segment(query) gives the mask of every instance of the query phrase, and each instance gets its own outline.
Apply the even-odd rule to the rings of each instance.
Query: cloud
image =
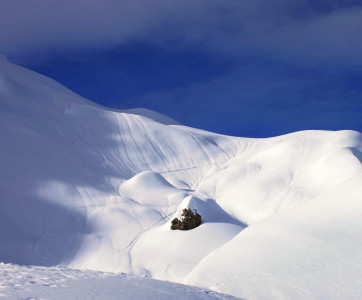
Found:
[[[362,43],[359,30],[362,26],[362,4],[356,0],[278,0],[274,1],[202,0],[197,1],[185,0],[137,0],[127,1],[105,0],[101,1],[91,0],[3,0],[0,5],[0,53],[11,56],[26,56],[30,54],[54,55],[58,52],[117,47],[134,41],[152,44],[172,49],[187,47],[198,47],[205,50],[235,57],[250,55],[311,65],[318,64],[345,66],[362,66]]]
[[[321,65],[346,66],[350,68],[356,67],[357,71],[362,65],[362,40],[360,37],[360,28],[362,28],[362,9],[349,9],[339,10],[305,21],[295,23],[275,31],[272,35],[268,50],[271,55],[282,56],[289,61],[297,58],[300,59],[300,63],[311,63]]]

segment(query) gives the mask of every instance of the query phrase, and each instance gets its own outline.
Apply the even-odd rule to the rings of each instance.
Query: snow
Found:
[[[115,111],[97,105],[77,95],[50,79],[0,59],[0,261],[4,262],[7,276],[34,273],[34,279],[58,271],[60,278],[71,276],[67,282],[73,294],[92,291],[90,297],[99,298],[97,289],[125,293],[130,276],[134,276],[131,291],[142,285],[149,292],[146,281],[154,288],[161,289],[154,297],[161,297],[162,291],[180,296],[178,285],[156,282],[138,278],[143,276],[196,286],[246,299],[354,299],[362,297],[360,282],[362,275],[362,201],[362,134],[354,131],[306,131],[265,139],[255,139],[224,136],[180,125],[166,117],[145,110]],[[68,297],[52,278],[48,287],[23,283],[23,279],[12,277],[13,286],[20,283],[18,290],[6,287],[8,297]],[[190,231],[170,231],[170,222],[188,206],[202,215],[202,225]],[[214,294],[189,287],[185,289],[201,297],[219,297]],[[30,268],[16,265],[35,265]]]
[[[8,264],[0,264],[0,299],[5,298],[9,300],[22,299],[90,299],[128,299],[132,300],[147,299],[151,300],[164,299],[193,299],[197,300],[208,299],[226,299],[238,299],[231,296],[214,292],[209,290],[145,278],[138,278],[124,274],[118,274],[90,271],[82,271],[61,267],[35,267],[19,266]]]

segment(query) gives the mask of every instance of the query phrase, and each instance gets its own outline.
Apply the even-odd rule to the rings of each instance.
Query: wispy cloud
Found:
[[[206,50],[234,56],[251,55],[259,57],[272,57],[277,60],[313,65],[318,64],[348,67],[362,66],[362,41],[360,31],[362,27],[362,3],[357,0],[280,0],[272,1],[202,0],[197,1],[185,0],[137,0],[127,1],[65,0],[59,1],[37,0],[5,0],[0,3],[0,52],[9,55],[26,55],[39,53],[51,55],[59,51],[116,47],[132,41],[154,44],[172,48],[193,47],[197,46]]]

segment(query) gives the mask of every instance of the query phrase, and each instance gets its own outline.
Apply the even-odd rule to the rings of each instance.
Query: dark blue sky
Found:
[[[257,137],[273,136],[299,130],[314,129],[326,129],[330,130],[351,129],[362,131],[362,1],[306,1],[295,0],[262,1],[252,4],[245,1],[232,1],[168,2],[158,1],[122,2],[106,1],[100,4],[96,1],[64,1],[63,5],[16,0],[7,4],[0,14],[0,51],[13,61],[55,79],[82,96],[109,107],[124,109],[138,107],[144,107],[167,115],[186,125],[230,135]]]

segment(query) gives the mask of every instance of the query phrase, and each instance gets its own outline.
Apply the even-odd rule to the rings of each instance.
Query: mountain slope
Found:
[[[49,266],[59,265],[148,276],[205,287],[247,298],[326,297],[337,295],[343,298],[360,296],[357,280],[362,274],[362,242],[359,231],[362,226],[361,178],[362,134],[351,131],[307,131],[266,139],[249,139],[223,136],[179,125],[166,125],[174,122],[155,114],[138,111],[134,114],[109,110],[82,98],[50,79],[0,59],[0,260],[4,262]],[[204,219],[201,226],[188,232],[170,231],[170,220],[188,206],[198,210]]]

